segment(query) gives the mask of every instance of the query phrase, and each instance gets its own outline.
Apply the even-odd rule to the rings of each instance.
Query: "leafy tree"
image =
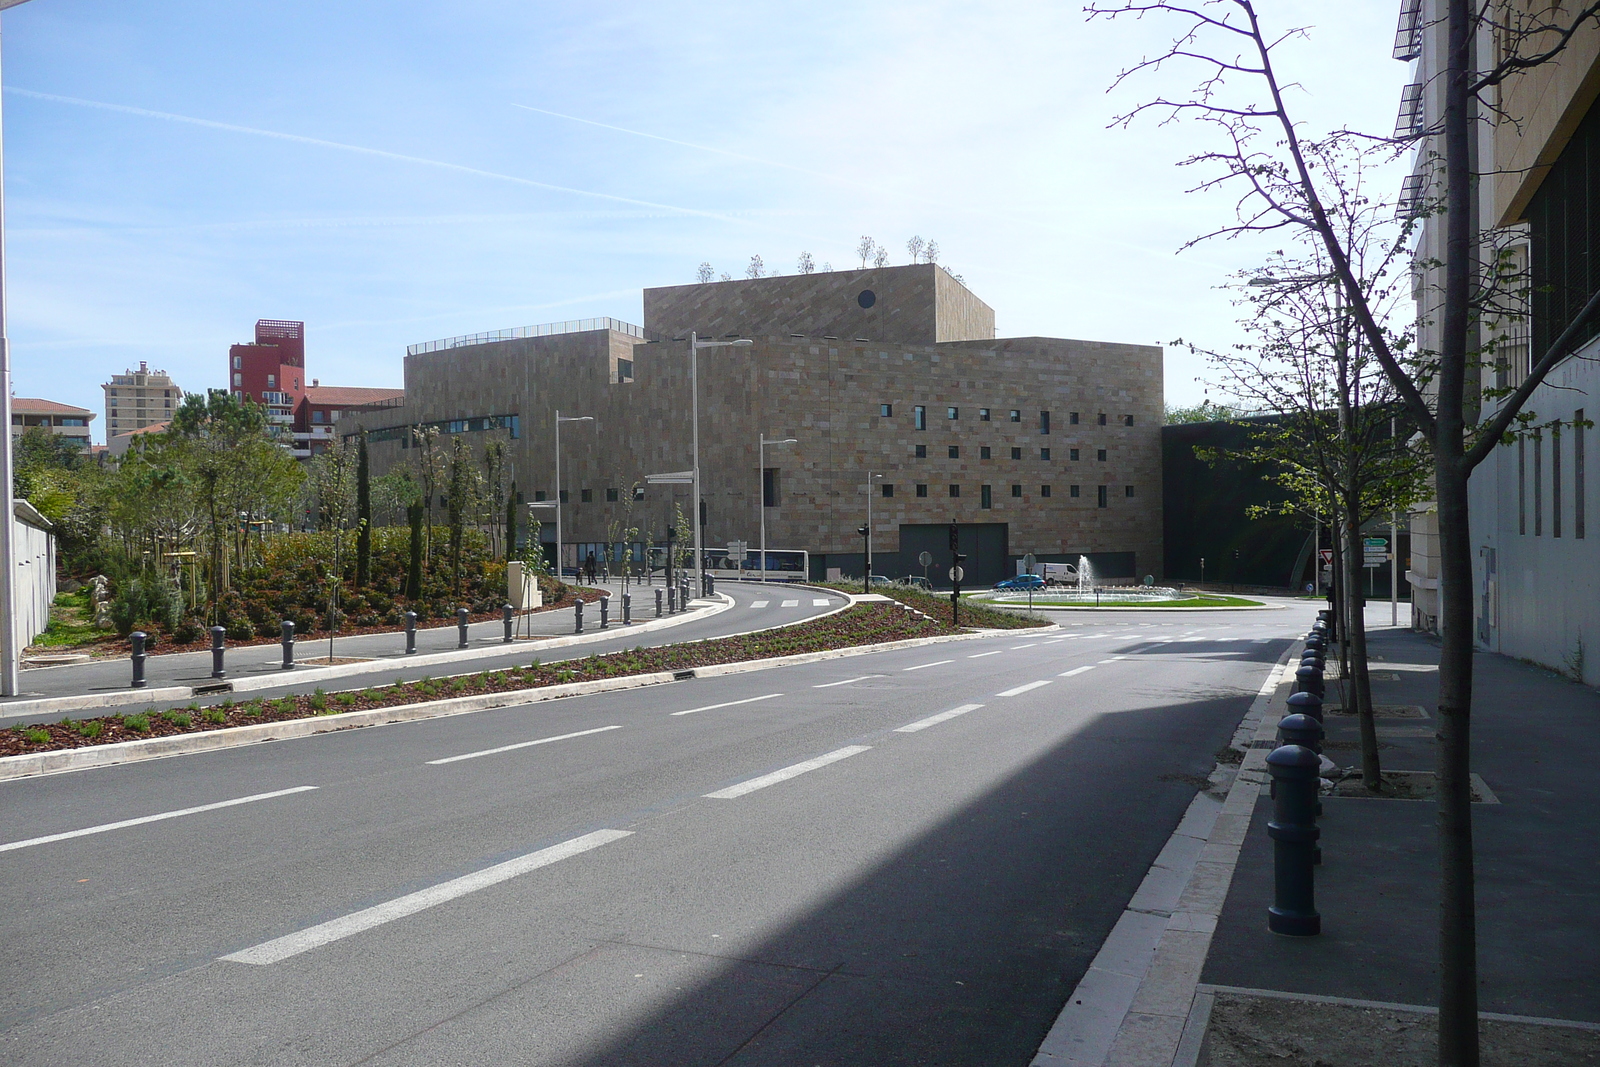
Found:
[[[923,239],[919,236],[913,236],[907,243],[906,247],[913,264],[919,263],[925,247]]]
[[[372,517],[370,471],[367,435],[363,430],[358,439],[357,476],[357,536],[356,585],[359,590],[365,588],[369,584],[371,563],[371,535]]]
[[[409,527],[408,564],[404,594],[407,599],[414,600],[420,596],[422,587],[423,537],[424,507],[421,503],[414,502],[407,506],[407,518]]]
[[[519,511],[517,483],[513,480],[505,499],[505,513],[504,517],[506,545],[505,558],[509,560],[515,557],[518,546],[518,515]]]
[[[1165,424],[1170,425],[1189,424],[1233,420],[1243,417],[1248,413],[1241,407],[1228,404],[1215,404],[1207,397],[1199,405],[1185,406],[1166,405],[1165,414]]]
[[[815,271],[815,263],[810,251],[804,251],[799,255],[798,266],[798,274],[807,275]]]
[[[763,276],[764,264],[761,255],[753,255],[745,272],[746,277],[750,279],[756,279]]]
[[[927,263],[932,264],[937,264],[940,253],[939,247],[936,241],[929,240],[923,251],[923,256]]]
[[[697,281],[701,283],[708,283],[712,281],[714,276],[714,272],[712,266],[709,262],[702,262],[697,269]]]

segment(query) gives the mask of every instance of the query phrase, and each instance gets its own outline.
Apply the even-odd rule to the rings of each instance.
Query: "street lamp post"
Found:
[[[562,553],[563,536],[560,461],[560,427],[563,422],[592,422],[596,420],[590,416],[578,417],[562,416],[558,408],[555,412],[555,485],[557,529],[555,570],[557,581],[561,580],[564,576]]]
[[[0,523],[0,696],[16,696],[19,691],[19,652],[16,619],[15,579],[17,567],[14,524],[13,479],[13,447],[11,433],[11,379],[8,338],[6,332],[4,243],[3,183],[0,183],[0,420],[4,425],[0,443]],[[27,0],[0,0],[0,11],[19,5]],[[0,168],[3,168],[3,150],[0,150]]]
[[[873,482],[884,477],[881,473],[875,474],[869,470],[866,476],[866,524],[864,528],[865,540],[864,593],[870,593],[870,581],[872,573],[872,496]]]
[[[698,451],[698,407],[697,354],[699,350],[706,348],[748,346],[754,343],[748,339],[709,341],[700,341],[696,332],[691,331],[689,343],[691,394],[693,510],[694,550],[694,564],[696,572],[696,581],[702,581],[704,576],[701,515],[702,503],[700,469]]]
[[[769,445],[783,445],[797,443],[797,439],[766,439],[763,434],[758,434],[758,512],[760,523],[760,552],[761,556],[760,579],[762,583],[766,583],[767,561],[767,554],[765,516],[766,501],[765,484],[764,448]]]

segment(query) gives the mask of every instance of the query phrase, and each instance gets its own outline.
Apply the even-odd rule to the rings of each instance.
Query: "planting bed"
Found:
[[[0,756],[19,755],[393,706],[407,705],[461,696],[514,691],[599,679],[671,671],[962,632],[889,603],[873,602],[853,606],[840,613],[791,626],[751,634],[598,655],[545,665],[536,660],[530,666],[331,693],[322,692],[236,703],[229,700],[209,707],[194,703],[185,708],[22,725],[0,731]]]
[[[1024,606],[1022,610],[1003,610],[972,603],[964,596],[961,604],[960,621],[963,627],[1002,629],[1030,628],[1051,625],[1048,619],[1028,614]],[[877,585],[872,591],[907,605],[947,625],[952,622],[952,606],[948,594],[931,593],[899,585]],[[860,583],[812,583],[850,593],[861,593]]]

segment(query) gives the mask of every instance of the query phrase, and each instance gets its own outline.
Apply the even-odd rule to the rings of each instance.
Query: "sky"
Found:
[[[996,311],[998,334],[1223,347],[1241,338],[1226,281],[1283,242],[1251,239],[1179,246],[1231,219],[1231,198],[1185,192],[1200,175],[1176,162],[1217,142],[1201,125],[1112,121],[1145,97],[1186,89],[1194,70],[1161,70],[1108,93],[1118,70],[1163,48],[1177,27],[1170,20],[1086,21],[1079,3],[832,0],[568,3],[499,0],[204,3],[188,0],[32,0],[2,16],[7,311],[15,391],[91,408],[103,441],[103,381],[144,359],[191,392],[225,385],[227,345],[250,340],[258,317],[306,321],[308,374],[332,385],[401,386],[405,345],[466,333],[605,315],[640,323],[643,288],[692,282],[700,262],[740,278],[753,255],[787,275],[803,252],[840,269],[860,263],[853,249],[866,234],[902,264],[912,235],[939,242],[943,262]],[[1263,18],[1310,34],[1285,46],[1278,63],[1296,82],[1288,99],[1308,128],[1390,129],[1409,68],[1389,57],[1398,1],[1261,2]],[[1209,394],[1203,360],[1167,349],[1166,402],[1193,405]]]

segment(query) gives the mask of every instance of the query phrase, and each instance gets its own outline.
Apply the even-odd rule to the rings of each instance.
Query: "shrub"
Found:
[[[121,722],[124,727],[135,732],[147,732],[150,727],[149,717],[145,712],[132,715],[123,716]]]
[[[183,619],[172,632],[174,642],[180,644],[187,644],[202,640],[205,636],[205,628],[199,619],[192,616]]]
[[[40,744],[45,744],[50,742],[51,736],[47,730],[39,729],[25,729],[23,733],[24,738],[31,743]]]
[[[185,712],[169,711],[164,716],[169,723],[180,728],[186,729],[192,726],[193,721],[191,716]]]
[[[204,720],[209,723],[220,725],[226,723],[227,719],[226,713],[217,708],[208,708],[201,713]]]
[[[81,723],[76,727],[77,731],[84,737],[91,740],[99,737],[103,732],[104,728],[103,723],[97,720],[89,720]]]

